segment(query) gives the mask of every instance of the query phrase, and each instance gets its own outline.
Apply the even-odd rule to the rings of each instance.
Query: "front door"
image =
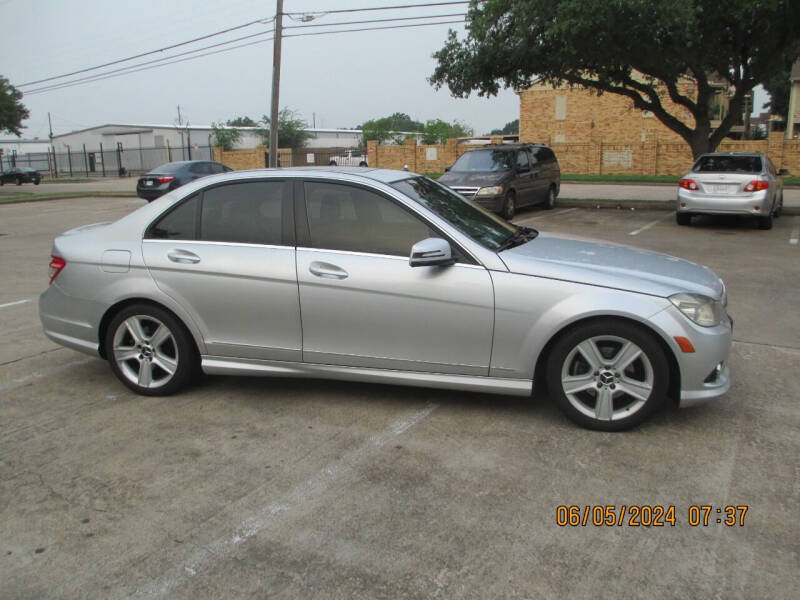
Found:
[[[429,237],[442,237],[417,216],[392,199],[369,189],[340,183],[306,182],[304,186],[305,201],[298,206],[298,225],[307,229],[298,236],[306,244],[297,249],[297,265],[303,328],[303,361],[313,363],[488,376],[492,340],[494,303],[492,281],[486,269],[463,258],[457,264],[447,267],[409,267],[408,258],[412,244]]]
[[[217,185],[186,200],[149,228],[143,243],[144,259],[159,288],[184,307],[200,329],[209,355],[233,357],[300,361],[302,344],[293,234],[291,184],[280,181],[256,181]]]

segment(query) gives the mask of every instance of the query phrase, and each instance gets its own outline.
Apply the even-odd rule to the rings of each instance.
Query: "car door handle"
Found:
[[[170,251],[167,255],[170,261],[183,264],[195,264],[200,262],[200,257],[193,253],[185,250],[175,249]]]
[[[348,277],[348,273],[339,267],[325,262],[313,261],[309,267],[309,271],[316,276],[327,279],[344,279]]]

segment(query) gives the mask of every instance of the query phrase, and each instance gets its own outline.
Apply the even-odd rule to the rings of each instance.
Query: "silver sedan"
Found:
[[[57,237],[52,250],[50,285],[40,298],[40,315],[46,335],[62,345],[107,359],[120,382],[142,395],[170,395],[187,385],[201,368],[204,373],[327,378],[529,396],[540,378],[567,417],[591,429],[620,430],[637,424],[666,400],[685,405],[724,394],[729,388],[728,358],[732,323],[727,315],[725,286],[710,269],[681,259],[605,243],[576,240],[506,223],[442,185],[414,173],[385,170],[329,168],[248,171],[208,177],[179,188],[116,222],[85,226]]]
[[[780,216],[783,205],[783,183],[781,177],[789,172],[785,169],[776,170],[768,155],[761,153],[731,152],[705,154],[700,156],[691,169],[679,182],[676,219],[679,225],[690,225],[692,216],[700,214],[736,214],[756,217],[760,229],[771,229],[774,219]]]

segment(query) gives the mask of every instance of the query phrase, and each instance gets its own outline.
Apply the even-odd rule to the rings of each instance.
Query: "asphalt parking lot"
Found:
[[[727,281],[730,312],[735,319],[731,391],[724,397],[692,409],[665,409],[630,433],[610,434],[586,431],[571,424],[544,397],[528,400],[501,396],[324,381],[207,377],[191,390],[167,399],[136,396],[117,382],[104,362],[54,345],[41,334],[35,297],[46,285],[51,238],[70,227],[117,218],[144,204],[135,198],[86,198],[0,206],[0,499],[0,595],[4,598],[263,598],[561,598],[565,597],[712,598],[796,597],[800,565],[800,244],[800,216],[784,216],[768,232],[736,219],[702,219],[690,228],[677,226],[668,211],[567,208],[523,211],[515,221],[541,229],[613,241],[673,254],[710,266]],[[676,526],[557,526],[558,505],[675,505]],[[748,505],[742,527],[717,524],[714,512],[708,526],[689,525],[689,505]]]

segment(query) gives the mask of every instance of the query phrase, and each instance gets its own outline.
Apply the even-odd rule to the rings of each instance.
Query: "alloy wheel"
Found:
[[[160,320],[150,315],[133,315],[121,322],[114,333],[112,352],[113,359],[124,377],[134,384],[149,389],[162,387],[172,380],[178,368],[179,355],[178,346],[172,331]]]

